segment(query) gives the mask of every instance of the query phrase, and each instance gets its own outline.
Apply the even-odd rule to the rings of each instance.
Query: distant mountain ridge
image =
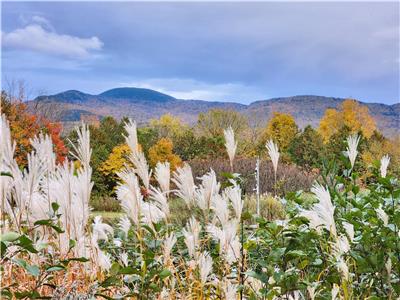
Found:
[[[40,96],[27,104],[32,107],[36,104],[57,106],[61,113],[57,114],[59,121],[65,122],[78,121],[84,116],[96,116],[100,118],[109,115],[117,118],[130,117],[143,124],[153,118],[157,118],[166,113],[170,113],[179,117],[185,122],[192,124],[196,122],[198,114],[216,108],[236,110],[250,117],[253,122],[265,123],[271,116],[275,112],[289,113],[293,115],[298,125],[302,128],[309,124],[317,127],[327,108],[338,108],[345,99],[340,98],[310,95],[306,95],[287,97],[282,97],[256,101],[246,105],[237,103],[199,100],[188,100],[178,99],[166,94],[150,89],[125,87],[108,90],[98,95],[93,95],[74,90],[70,90],[53,95],[45,96]],[[375,118],[378,127],[386,136],[392,136],[399,133],[400,125],[400,104],[389,105],[376,103],[361,103],[369,108],[371,115]]]

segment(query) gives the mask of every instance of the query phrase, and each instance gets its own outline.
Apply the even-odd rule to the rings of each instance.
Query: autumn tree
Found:
[[[212,109],[205,113],[199,113],[198,120],[196,128],[199,134],[208,137],[212,137],[223,136],[223,130],[231,126],[234,131],[236,135],[240,134],[247,129],[248,125],[247,117],[236,111],[232,110],[216,109]]]
[[[361,131],[366,138],[371,137],[376,128],[375,120],[373,118],[369,113],[368,107],[360,104],[360,103],[353,99],[346,99],[340,106],[339,110],[333,109],[327,109],[322,119],[321,119],[318,131],[319,131],[323,138],[325,143],[328,142],[331,136],[336,133],[344,126],[348,127],[351,133],[356,133]]]
[[[108,157],[106,161],[103,162],[99,168],[100,172],[102,172],[105,176],[109,176],[114,178],[116,179],[117,178],[116,173],[122,170],[125,165],[129,165],[130,164],[129,159],[128,157],[131,152],[129,146],[126,144],[122,144],[114,147],[112,151]]]
[[[272,117],[267,124],[266,128],[264,130],[261,141],[264,147],[266,141],[270,139],[274,140],[278,144],[280,151],[286,151],[288,147],[291,142],[295,137],[298,132],[298,127],[294,119],[290,114],[275,112]]]
[[[57,161],[59,163],[63,162],[68,152],[63,140],[61,137],[62,127],[60,123],[51,122],[45,118],[34,115],[28,112],[26,104],[22,102],[22,99],[13,97],[2,90],[1,97],[1,113],[5,114],[10,124],[11,137],[16,143],[15,158],[19,166],[26,166],[27,162],[27,154],[33,150],[31,144],[31,139],[41,133],[47,134],[51,137],[54,147],[54,151],[56,155]]]
[[[181,161],[180,157],[173,153],[173,144],[171,140],[166,138],[161,138],[156,144],[149,149],[149,154],[148,154],[150,166],[155,167],[158,161],[159,162],[169,162],[170,164],[171,170],[174,170],[182,164],[182,159]]]
[[[376,130],[371,137],[367,141],[367,146],[361,157],[364,163],[367,168],[372,166],[378,161],[386,154],[390,156],[389,170],[396,175],[400,175],[400,136],[397,136],[391,139],[385,137]]]
[[[310,125],[304,128],[302,133],[295,137],[290,144],[288,150],[291,160],[298,165],[306,168],[307,169],[320,167],[321,162],[323,154],[323,143],[321,135],[314,129]]]
[[[158,119],[154,119],[150,120],[150,127],[154,129],[157,133],[158,134],[158,138],[162,138],[163,137],[171,139],[180,135],[186,130],[187,126],[187,125],[183,124],[180,118],[174,116],[170,114],[164,114]]]

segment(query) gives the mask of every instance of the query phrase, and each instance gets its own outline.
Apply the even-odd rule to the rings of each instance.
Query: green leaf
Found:
[[[28,265],[24,268],[28,271],[27,272],[36,277],[38,277],[40,273],[40,270],[38,266],[34,265]]]
[[[114,262],[111,267],[109,272],[111,272],[109,273],[113,276],[118,274],[120,269],[120,265],[116,262]]]
[[[65,267],[61,265],[55,265],[57,266],[53,266],[46,269],[46,271],[50,272],[57,271],[65,270]]]
[[[58,203],[54,202],[52,204],[51,202],[52,209],[54,212],[58,212],[57,211],[59,208],[60,207]]]
[[[159,274],[160,279],[162,280],[168,277],[172,274],[170,270],[166,268],[162,270]]]
[[[23,235],[18,238],[19,244],[21,247],[28,251],[32,253],[38,253],[38,251],[34,248],[32,240],[31,240],[25,235]]]
[[[3,258],[6,252],[7,248],[6,244],[3,242],[1,242],[0,245],[0,257]]]
[[[1,176],[5,176],[13,178],[12,174],[9,172],[1,172],[0,174]]]
[[[11,242],[12,242],[18,239],[20,235],[18,233],[14,232],[10,231],[12,232],[7,232],[0,235],[0,241]]]
[[[132,267],[127,266],[129,267],[124,267],[119,270],[119,274],[127,275],[132,274],[139,274],[139,272],[135,269]]]
[[[264,283],[267,283],[268,281],[268,276],[264,273],[258,273],[254,271],[249,271],[245,273],[247,276],[252,277],[259,280]]]

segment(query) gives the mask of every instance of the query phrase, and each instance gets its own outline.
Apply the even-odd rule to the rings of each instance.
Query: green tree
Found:
[[[295,137],[290,144],[288,150],[291,160],[300,166],[304,167],[308,169],[320,167],[321,162],[324,151],[323,148],[323,142],[322,138],[318,132],[309,125],[303,131],[303,132]]]

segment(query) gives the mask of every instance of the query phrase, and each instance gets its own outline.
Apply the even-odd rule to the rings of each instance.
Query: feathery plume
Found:
[[[220,188],[220,184],[217,180],[216,175],[213,169],[210,169],[210,172],[206,173],[206,174],[199,178],[202,182],[199,188],[195,191],[195,195],[196,205],[203,210],[209,209],[214,199],[219,193]]]
[[[386,155],[383,156],[380,161],[380,171],[381,177],[385,178],[387,174],[387,169],[390,162],[390,156],[386,154]]]
[[[234,160],[237,147],[237,143],[235,140],[234,132],[231,126],[224,130],[225,144],[226,150],[228,154],[231,168],[233,168],[233,160]]]
[[[128,254],[126,252],[122,252],[120,255],[120,260],[123,266],[127,267],[128,265]]]
[[[195,186],[191,168],[188,164],[185,163],[183,167],[177,169],[174,173],[174,177],[172,181],[174,182],[178,189],[176,193],[176,195],[184,200],[189,207],[193,201],[195,194],[196,186]]]
[[[333,287],[331,291],[331,298],[332,300],[336,300],[340,290],[339,286],[337,284],[333,284]]]
[[[212,204],[211,208],[213,209],[217,218],[221,224],[223,226],[228,223],[229,217],[228,200],[224,197],[222,197],[218,194],[212,198]]]
[[[76,145],[71,142],[74,152],[70,152],[76,159],[78,159],[84,168],[89,168],[90,160],[92,152],[92,150],[90,147],[90,133],[88,128],[87,125],[83,124],[81,125],[83,126],[76,128],[76,130],[78,137],[78,144]]]
[[[354,239],[354,228],[353,224],[347,223],[349,222],[343,222],[342,224],[350,241],[352,242]]]
[[[384,226],[388,226],[389,220],[389,218],[385,211],[383,210],[381,205],[376,209],[375,210],[376,212],[378,217],[384,224]]]
[[[386,270],[388,275],[390,276],[392,269],[392,262],[390,257],[389,257],[386,262],[385,265]]]
[[[336,236],[336,226],[334,216],[334,212],[335,208],[332,203],[329,191],[328,189],[317,183],[311,188],[311,192],[315,195],[319,202],[314,205],[312,209],[318,216],[327,230],[331,232],[332,235]]]
[[[338,269],[344,278],[348,281],[350,275],[348,267],[346,263],[342,257],[341,256],[338,260],[337,264],[336,264]]]
[[[149,172],[149,167],[146,159],[143,152],[139,150],[139,146],[137,136],[137,130],[136,123],[130,119],[125,125],[125,129],[127,133],[125,137],[126,142],[129,147],[131,151],[129,156],[129,160],[131,161],[134,166],[134,170],[141,180],[145,188],[149,189],[150,182],[151,172]]]
[[[238,225],[238,220],[234,219],[224,224],[222,229],[217,227],[213,224],[209,224],[207,227],[207,232],[211,235],[213,239],[218,241],[220,244],[220,255],[224,257],[229,264],[231,264],[239,259],[240,255],[240,251],[241,245],[238,237],[236,233]]]
[[[157,181],[160,187],[162,192],[168,195],[170,190],[170,163],[168,162],[158,162],[155,168],[155,178]]]
[[[98,250],[98,261],[100,268],[106,271],[108,271],[111,267],[112,263],[111,262],[111,257],[109,253],[106,253],[100,250]]]
[[[151,171],[149,173],[149,167],[147,161],[143,152],[139,151],[135,153],[133,151],[129,156],[130,161],[131,161],[134,166],[134,170],[141,180],[145,188],[148,189],[150,185]]]
[[[200,244],[199,235],[201,230],[201,226],[199,222],[193,217],[189,220],[189,221],[185,228],[181,231],[185,239],[185,243],[188,249],[189,254],[191,257],[195,257],[196,251]]]
[[[348,143],[347,149],[345,152],[349,158],[349,161],[350,159],[352,169],[354,168],[354,164],[358,153],[357,148],[360,140],[360,136],[358,134],[354,134],[347,137],[347,145]]]
[[[102,218],[101,216],[97,216],[94,218],[94,222],[92,226],[93,230],[93,236],[94,240],[98,241],[99,240],[108,240],[108,235],[106,234],[113,234],[113,228],[109,225],[102,222]]]
[[[120,202],[121,206],[124,211],[133,222],[134,224],[138,225],[140,221],[141,213],[141,206],[143,197],[140,191],[138,180],[135,174],[126,170],[121,172],[117,173],[123,182],[119,184],[116,190],[117,198]]]
[[[270,140],[266,143],[266,147],[271,160],[273,165],[275,176],[276,176],[278,164],[279,159],[280,155],[278,147],[273,141],[274,140]]]
[[[31,144],[35,151],[38,157],[42,159],[44,163],[47,168],[46,172],[54,172],[56,167],[56,157],[54,152],[53,151],[53,146],[51,138],[47,135],[39,134],[39,136],[37,136],[32,139],[31,140]]]
[[[230,281],[226,280],[225,281],[223,284],[223,293],[225,294],[225,298],[224,299],[230,300],[234,300],[236,299],[237,285],[238,284],[232,284]]]
[[[168,201],[165,195],[159,189],[152,187],[151,186],[150,193],[150,198],[154,201],[156,205],[166,216],[167,217],[169,216],[170,212]]]
[[[200,273],[200,278],[203,285],[207,282],[208,277],[212,270],[212,264],[213,262],[211,257],[207,251],[203,251],[199,256],[197,262],[198,260],[198,264]]]
[[[139,146],[137,136],[137,129],[136,122],[130,119],[126,122],[124,128],[127,133],[127,135],[123,137],[125,137],[126,144],[128,145],[132,153],[136,154],[139,150]]]
[[[172,231],[166,238],[163,243],[163,259],[164,265],[169,265],[171,261],[171,252],[173,247],[177,241],[177,239],[174,233]]]
[[[235,213],[236,218],[240,220],[243,208],[243,201],[241,197],[241,190],[239,186],[237,185],[232,186],[234,187],[228,187],[224,190],[223,194],[225,198],[229,199],[231,203]]]
[[[124,231],[125,237],[128,237],[128,234],[132,224],[131,223],[128,217],[126,215],[122,217],[121,217],[118,224],[118,227],[123,233]]]

